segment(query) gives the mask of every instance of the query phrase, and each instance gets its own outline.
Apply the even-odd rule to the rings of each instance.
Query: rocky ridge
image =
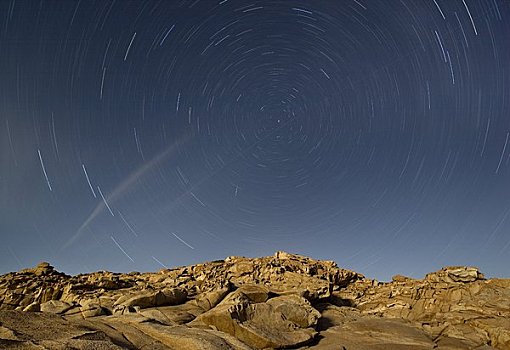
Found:
[[[355,272],[339,268],[333,261],[322,261],[278,251],[274,256],[259,258],[229,257],[224,260],[165,270],[154,273],[122,273],[100,272],[71,276],[58,272],[48,263],[0,276],[0,349],[215,349],[270,349],[281,348],[334,350],[395,349],[510,349],[510,279],[487,279],[475,267],[446,267],[419,280],[396,275],[390,283],[377,282]]]

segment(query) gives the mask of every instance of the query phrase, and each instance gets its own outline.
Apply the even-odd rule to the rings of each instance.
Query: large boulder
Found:
[[[80,313],[83,318],[86,318],[95,317],[107,314],[106,309],[101,306],[100,302],[93,300],[90,300],[82,302],[80,309]]]
[[[279,300],[272,305],[270,301],[266,302],[255,303],[247,296],[240,292],[233,292],[216,307],[198,316],[190,325],[197,327],[209,326],[220,331],[233,335],[248,345],[258,349],[271,348],[284,348],[301,346],[310,343],[317,334],[313,328],[305,328],[317,315],[300,314],[289,305],[285,306],[285,300]],[[306,300],[302,299],[298,301],[291,297],[286,299],[288,304],[306,304]],[[283,312],[286,312],[288,316],[293,317],[297,323],[287,318]]]
[[[439,271],[432,273],[426,275],[426,280],[433,282],[443,282],[450,283],[457,282],[466,283],[484,279],[484,275],[475,267],[457,266],[451,266],[449,267],[444,267]]]
[[[203,293],[198,296],[191,302],[201,308],[205,311],[207,311],[211,309],[224,299],[226,295],[230,292],[230,288],[227,287]]]
[[[228,296],[228,299],[235,299],[238,295],[242,295],[249,299],[253,303],[261,303],[267,301],[269,297],[269,289],[262,285],[249,284],[245,284],[247,285],[242,285],[235,291]]]
[[[273,311],[281,313],[285,318],[285,319],[290,321],[302,328],[315,327],[318,321],[321,316],[320,312],[313,308],[309,301],[296,295],[287,295],[273,298],[267,301],[267,304],[271,306]]]

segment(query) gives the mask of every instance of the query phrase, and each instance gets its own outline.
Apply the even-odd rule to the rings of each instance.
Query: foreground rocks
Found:
[[[157,273],[134,273],[123,274],[106,272],[69,276],[58,272],[46,262],[36,267],[0,276],[0,349],[254,349],[280,348],[338,350],[387,349],[510,349],[510,279],[487,279],[474,267],[448,267],[418,280],[396,275],[389,284],[368,279],[358,273],[340,268],[332,261],[320,261],[279,251],[274,256],[253,259],[237,257],[192,266],[161,270]]]

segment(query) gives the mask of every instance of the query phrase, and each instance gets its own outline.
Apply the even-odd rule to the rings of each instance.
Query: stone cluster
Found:
[[[224,260],[160,271],[156,273],[122,273],[100,272],[70,276],[58,272],[46,262],[36,267],[0,276],[0,348],[47,349],[211,349],[273,349],[282,348],[336,350],[393,349],[510,349],[510,280],[500,279],[487,280],[475,267],[448,267],[418,280],[396,275],[388,284],[368,279],[359,273],[339,268],[333,261],[322,261],[278,251],[274,256],[258,258],[229,257]]]
[[[368,280],[360,280],[333,294],[332,298],[339,305],[346,305],[356,308],[361,314],[382,317],[386,319],[403,319],[424,330],[432,339],[437,339],[440,344],[443,338],[449,337],[448,343],[460,338],[459,347],[467,349],[489,344],[496,348],[510,349],[510,279],[495,279],[487,280],[475,267],[446,267],[439,271],[427,274],[424,280],[417,280],[395,275],[391,283],[379,283]]]

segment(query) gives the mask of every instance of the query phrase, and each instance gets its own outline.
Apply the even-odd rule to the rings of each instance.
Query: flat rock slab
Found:
[[[61,316],[49,313],[38,313],[14,311],[0,311],[0,322],[1,326],[0,335],[0,348],[9,349],[13,348],[26,349],[108,349],[120,349],[133,348],[131,344],[127,342],[117,342],[117,344],[102,331],[71,322],[66,320]]]
[[[435,349],[436,344],[423,332],[409,325],[405,322],[400,320],[374,319],[366,319],[344,323],[342,326],[334,326],[320,333],[320,342],[312,349],[323,350],[337,350],[341,349],[354,350],[428,350]]]

